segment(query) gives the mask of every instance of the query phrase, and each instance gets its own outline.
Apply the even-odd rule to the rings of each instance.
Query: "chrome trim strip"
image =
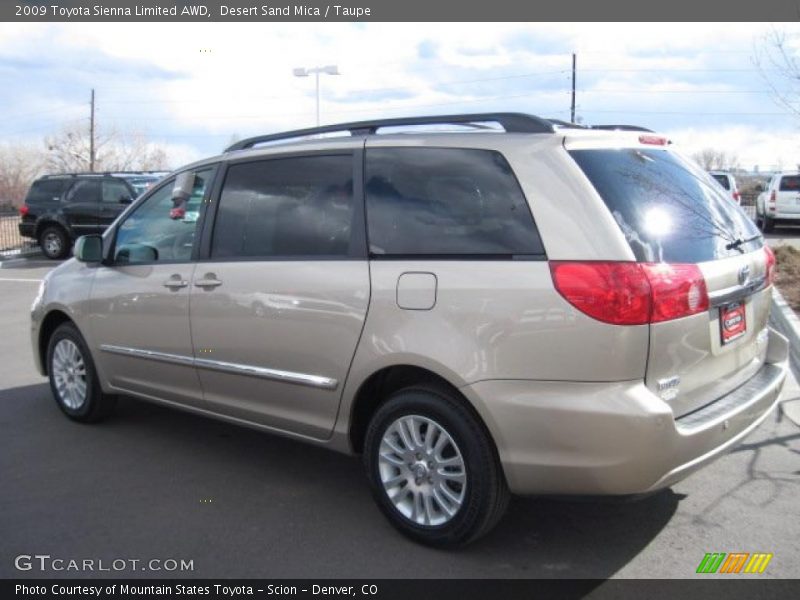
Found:
[[[762,276],[753,280],[745,285],[738,285],[723,289],[715,292],[709,293],[709,303],[710,307],[717,307],[740,300],[748,296],[765,288],[767,283],[766,277]]]
[[[299,373],[235,363],[198,358],[195,362],[195,367],[230,373],[264,378],[333,390],[338,386],[338,381],[328,377]]]
[[[155,351],[104,344],[99,346],[102,351],[120,355],[141,358],[185,366],[189,366],[239,375],[245,375],[332,390],[338,388],[338,381],[332,378],[241,364],[172,354]]]
[[[105,344],[101,344],[99,348],[103,351],[124,356],[131,356],[186,366],[194,366],[194,359],[191,357],[155,351],[132,348]]]

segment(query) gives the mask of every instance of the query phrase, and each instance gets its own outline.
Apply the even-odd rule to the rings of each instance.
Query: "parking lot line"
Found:
[[[15,282],[39,282],[43,281],[41,279],[21,278],[0,278],[0,281]]]

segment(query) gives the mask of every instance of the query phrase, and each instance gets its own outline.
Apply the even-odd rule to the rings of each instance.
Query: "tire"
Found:
[[[762,226],[761,228],[764,233],[772,233],[774,230],[774,219],[769,218],[766,215],[762,217]]]
[[[57,328],[48,341],[47,364],[51,390],[58,406],[70,419],[86,423],[99,421],[111,414],[116,404],[116,397],[103,393],[97,376],[97,372],[88,348],[81,334],[72,323],[64,323]]]
[[[490,531],[504,513],[509,499],[509,493],[494,445],[484,427],[459,396],[445,387],[423,385],[406,388],[392,394],[376,412],[367,429],[364,451],[364,461],[373,495],[382,512],[399,531],[418,542],[434,547],[455,547],[465,545]],[[409,424],[416,432],[417,444],[410,436]]]
[[[69,252],[71,244],[68,236],[65,230],[58,225],[46,226],[40,233],[38,240],[43,253],[47,258],[55,260],[65,258]]]

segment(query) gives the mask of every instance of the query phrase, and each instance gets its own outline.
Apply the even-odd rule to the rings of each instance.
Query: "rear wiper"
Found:
[[[759,234],[748,238],[742,239],[740,236],[733,241],[725,246],[726,250],[739,249],[743,245],[752,241],[759,240],[762,236]]]

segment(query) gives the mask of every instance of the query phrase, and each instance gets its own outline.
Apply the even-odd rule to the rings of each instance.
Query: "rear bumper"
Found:
[[[495,440],[508,483],[512,491],[519,494],[638,494],[668,487],[722,455],[755,429],[777,404],[787,371],[788,343],[783,336],[770,329],[766,362],[754,377],[737,389],[695,412],[676,419],[667,403],[647,389],[642,381],[594,383],[519,381],[484,381],[462,388],[487,423]]]
[[[775,220],[788,221],[800,221],[800,212],[792,212],[770,211],[768,210],[766,214],[770,218]]]
[[[18,225],[20,235],[24,237],[35,238],[35,223],[29,222],[20,222]]]

